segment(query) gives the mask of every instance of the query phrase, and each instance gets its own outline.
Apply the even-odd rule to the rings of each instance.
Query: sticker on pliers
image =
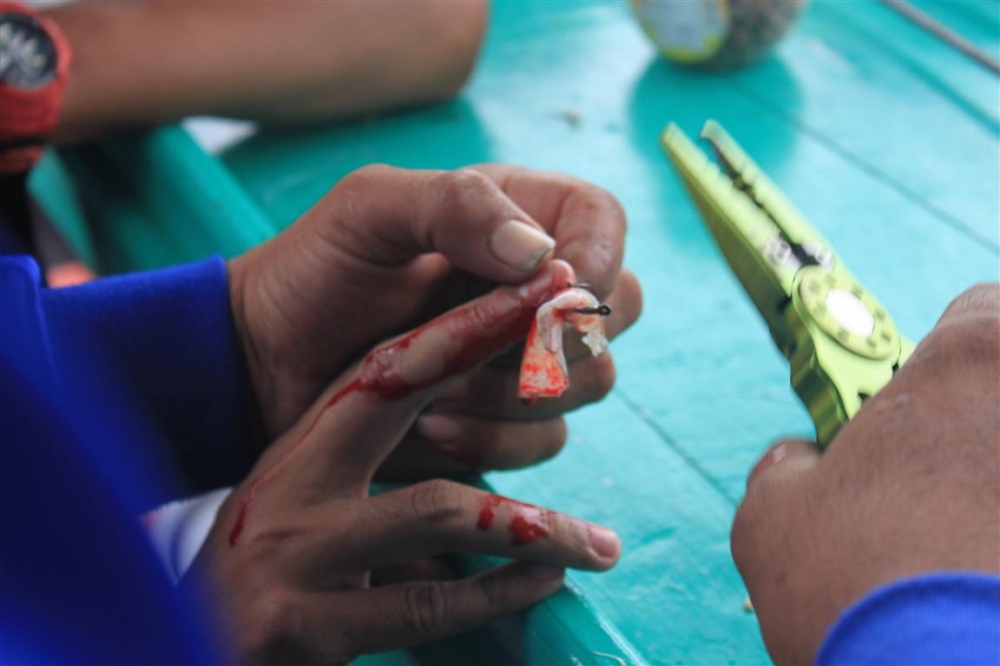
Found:
[[[706,60],[716,53],[723,44],[729,29],[729,0],[630,0],[634,11],[643,28],[665,56],[672,60],[690,63]]]

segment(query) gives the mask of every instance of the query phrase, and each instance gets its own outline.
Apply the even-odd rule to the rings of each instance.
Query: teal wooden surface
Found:
[[[451,168],[487,160],[562,171],[599,183],[620,197],[630,221],[626,261],[645,285],[646,308],[640,323],[613,345],[619,383],[606,401],[570,416],[570,444],[557,460],[527,471],[487,476],[498,491],[615,526],[626,548],[619,567],[605,575],[571,573],[570,583],[629,650],[618,657],[646,663],[765,663],[754,616],[743,609],[745,592],[729,557],[728,529],[750,465],[775,436],[810,433],[810,421],[788,385],[788,368],[718,252],[656,143],[658,134],[671,119],[692,135],[709,116],[718,119],[825,235],[914,340],[925,335],[950,299],[971,283],[1000,278],[1000,86],[998,80],[875,2],[815,1],[774,55],[749,70],[721,75],[686,72],[662,62],[634,24],[624,2],[497,1],[487,46],[472,83],[458,101],[421,111],[329,128],[257,134],[225,152],[204,171],[225,184],[228,204],[251,212],[252,234],[224,230],[240,218],[224,215],[222,252],[233,253],[290,223],[344,174],[371,161],[410,167]],[[89,193],[89,204],[103,220],[97,231],[114,240],[114,268],[149,266],[211,252],[218,232],[193,229],[178,213],[191,209],[145,192],[165,187],[138,177],[135,186]],[[926,1],[917,3],[995,55],[1000,47],[1000,4],[991,0]],[[74,173],[115,174],[114,155],[157,161],[185,141],[154,132],[152,155],[126,138],[75,156]],[[558,599],[521,617],[515,625],[523,635],[561,615]],[[168,220],[157,224],[164,238],[141,238],[142,215]],[[162,159],[186,178],[199,178],[198,163]],[[520,657],[541,662],[552,655],[528,649]],[[617,663],[614,659],[590,653],[583,663]],[[510,624],[492,633],[512,640]],[[206,206],[198,219],[212,219]]]

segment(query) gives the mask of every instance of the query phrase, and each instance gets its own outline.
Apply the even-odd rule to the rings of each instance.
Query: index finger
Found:
[[[624,209],[614,196],[600,187],[566,175],[548,172],[535,171],[510,165],[486,164],[469,167],[489,177],[524,211],[556,240],[555,256],[568,262],[575,269],[579,282],[586,283],[599,299],[607,298],[615,285],[622,262],[627,224]]]
[[[483,363],[526,334],[538,306],[573,280],[572,268],[560,261],[555,261],[534,279],[521,286],[504,286],[440,316],[409,333],[381,345],[371,352],[341,381],[327,390],[296,428],[296,438],[307,443],[310,454],[303,465],[306,485],[329,488],[332,480],[340,479],[351,487],[368,483],[377,467],[391,451],[442,383]]]

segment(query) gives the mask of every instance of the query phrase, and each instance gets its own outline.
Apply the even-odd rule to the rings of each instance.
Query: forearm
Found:
[[[475,61],[486,20],[486,0],[344,0],[329,2],[179,2],[167,0],[139,2],[82,2],[49,11],[72,44],[75,54],[56,141],[69,142],[95,136],[111,129],[165,122],[196,114],[222,115],[274,123],[290,123],[346,116],[445,99],[455,94],[467,78]]]

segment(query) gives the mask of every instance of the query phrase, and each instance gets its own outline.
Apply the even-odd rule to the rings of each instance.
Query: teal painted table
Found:
[[[787,366],[720,256],[656,143],[659,131],[671,119],[693,134],[707,117],[717,118],[803,210],[915,340],[926,334],[950,299],[973,282],[1000,278],[1000,86],[998,80],[874,2],[815,1],[774,55],[751,69],[727,75],[696,74],[672,68],[657,58],[621,2],[497,2],[488,43],[472,83],[459,101],[417,112],[323,129],[257,134],[211,158],[179,127],[114,140],[47,161],[33,185],[80,249],[106,270],[133,269],[192,259],[213,251],[235,254],[285,227],[344,174],[371,161],[410,167],[452,168],[486,160],[563,171],[598,183],[619,196],[631,220],[626,261],[645,286],[646,310],[639,324],[613,345],[620,378],[608,400],[570,416],[570,444],[558,459],[529,471],[487,475],[497,491],[612,525],[622,534],[625,550],[620,566],[606,575],[572,573],[569,591],[521,616],[459,640],[419,650],[415,658],[428,662],[518,659],[535,663],[756,663],[768,661],[728,550],[728,529],[750,465],[775,436],[812,433],[809,419],[788,385]],[[917,3],[996,56],[1000,44],[1000,4],[992,0],[950,0]],[[71,172],[92,220],[84,220],[72,200],[65,175]],[[412,658],[396,654],[363,661],[390,662]]]

